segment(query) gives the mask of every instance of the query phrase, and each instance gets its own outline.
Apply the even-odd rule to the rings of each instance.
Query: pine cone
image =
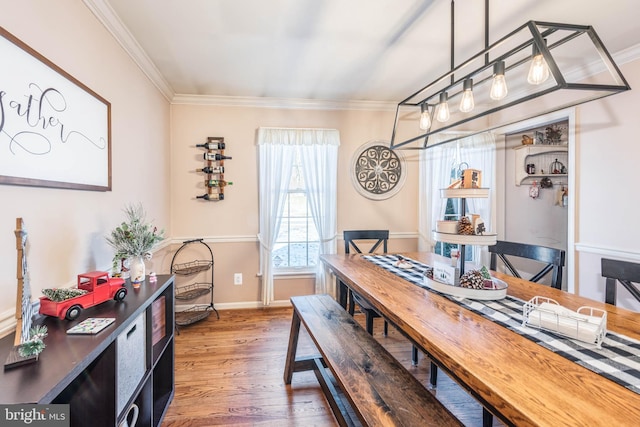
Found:
[[[460,286],[462,287],[476,289],[484,289],[484,283],[485,279],[482,274],[479,270],[473,270],[466,272],[461,276],[460,281]]]
[[[474,233],[473,227],[469,218],[467,217],[462,217],[458,222],[457,226],[457,230],[458,234],[469,235],[473,235]]]

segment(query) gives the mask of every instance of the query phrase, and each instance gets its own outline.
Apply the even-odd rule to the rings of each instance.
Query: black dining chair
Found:
[[[526,279],[532,282],[538,282],[549,273],[552,272],[551,283],[551,287],[561,290],[562,284],[563,269],[565,264],[565,251],[561,249],[515,242],[503,241],[498,240],[496,244],[487,248],[490,253],[490,269],[496,271],[497,269],[497,258],[501,260],[512,276],[522,279],[522,276],[514,266],[508,257],[524,258],[540,262],[545,264],[541,270],[530,278]]]
[[[606,278],[605,291],[605,302],[608,304],[616,305],[617,293],[617,281],[637,300],[640,301],[640,289],[635,285],[640,282],[640,264],[624,261],[601,258],[601,275]]]
[[[352,249],[356,253],[374,253],[382,246],[383,253],[387,253],[387,246],[389,235],[389,230],[345,230],[343,233],[346,254],[352,253]],[[377,317],[381,317],[379,313],[363,298],[349,288],[347,296],[348,302],[348,312],[353,316],[355,312],[355,304],[357,303],[361,310],[365,315],[367,332],[373,335],[373,320]],[[365,252],[357,245],[371,244],[373,245]],[[384,322],[384,336],[387,336],[388,330],[388,324],[386,320]],[[340,283],[339,286],[345,286]]]
[[[522,243],[505,241],[498,240],[496,245],[488,246],[488,250],[490,253],[490,269],[497,272],[497,260],[500,259],[511,275],[518,278],[523,278],[519,272],[508,257],[512,257],[533,260],[545,264],[541,270],[526,280],[533,282],[538,282],[549,273],[552,272],[551,283],[551,287],[561,290],[562,284],[563,269],[565,264],[565,251],[560,249]],[[483,407],[483,426],[486,427],[493,425],[493,416],[487,409]]]

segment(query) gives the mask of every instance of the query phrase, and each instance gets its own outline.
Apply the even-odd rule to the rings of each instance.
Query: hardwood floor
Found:
[[[264,309],[220,311],[220,321],[213,316],[190,326],[181,328],[175,342],[175,372],[176,392],[162,425],[166,427],[193,426],[338,426],[312,372],[295,373],[290,387],[284,385],[283,376],[292,312],[291,308],[268,308]],[[436,395],[466,426],[482,426],[482,407],[440,371]],[[428,359],[421,359],[418,367],[411,367],[411,346],[405,338],[390,325],[388,337],[382,336],[382,320],[376,318],[374,336],[423,383],[428,385],[429,371]],[[311,339],[301,330],[298,355],[308,355],[316,353]],[[364,324],[364,315],[356,314],[358,321]],[[494,425],[502,425],[496,421]]]

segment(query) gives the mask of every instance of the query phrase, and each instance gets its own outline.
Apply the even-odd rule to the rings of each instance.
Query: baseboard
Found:
[[[16,327],[15,310],[11,309],[6,311],[0,315],[0,338],[4,337],[14,332]]]

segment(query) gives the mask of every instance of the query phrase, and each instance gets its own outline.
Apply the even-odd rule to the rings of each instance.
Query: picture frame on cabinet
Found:
[[[111,191],[111,155],[110,103],[78,80],[0,26],[0,56],[4,65],[0,68],[0,184],[21,185],[99,191]]]

